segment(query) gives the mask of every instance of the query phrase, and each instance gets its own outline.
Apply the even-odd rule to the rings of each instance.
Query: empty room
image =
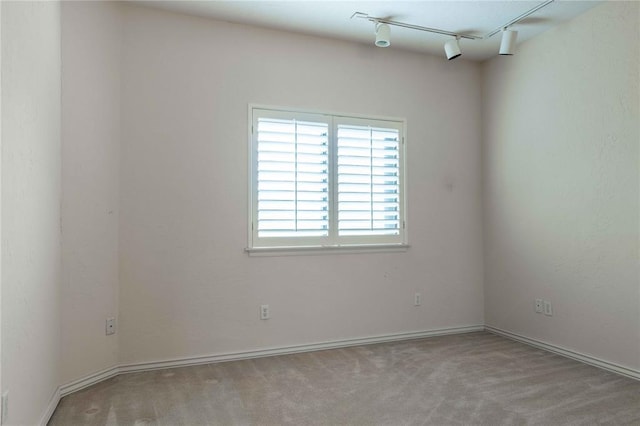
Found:
[[[575,425],[640,423],[640,1],[284,1],[0,1],[1,257],[1,425],[16,425]]]

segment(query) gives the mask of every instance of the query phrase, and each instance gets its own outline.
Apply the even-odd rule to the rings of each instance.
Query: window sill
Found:
[[[245,252],[250,256],[287,256],[310,255],[341,254],[381,253],[391,253],[406,252],[410,246],[407,244],[377,244],[375,245],[354,245],[332,246],[313,246],[291,247],[269,247],[245,248]]]

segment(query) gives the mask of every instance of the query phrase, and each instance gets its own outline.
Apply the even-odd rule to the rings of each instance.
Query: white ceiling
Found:
[[[377,17],[382,17],[421,26],[442,29],[452,32],[485,35],[543,2],[539,1],[517,0],[434,1],[424,0],[402,1],[266,0],[212,0],[208,1],[175,0],[171,1],[143,1],[138,3],[171,11],[212,18],[230,22],[254,25],[294,32],[366,43],[374,47],[374,24],[364,19],[350,18],[355,11]],[[602,1],[557,0],[511,27],[518,32],[518,44],[580,14]],[[443,45],[451,37],[393,26],[391,30],[391,45],[388,49],[399,48],[444,56]],[[500,40],[500,33],[487,40],[460,40],[464,59],[485,60],[498,54]]]

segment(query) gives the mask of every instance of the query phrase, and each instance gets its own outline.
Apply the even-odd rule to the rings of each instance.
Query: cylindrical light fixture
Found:
[[[518,33],[517,31],[509,30],[505,28],[502,32],[502,38],[499,53],[501,55],[513,55],[515,51],[517,35]]]
[[[458,41],[458,40],[457,36],[455,39],[447,41],[444,46],[445,52],[448,60],[451,60],[461,56],[461,52]]]
[[[388,47],[390,44],[390,29],[389,25],[382,23],[377,23],[376,26],[376,36],[375,45],[379,47]]]

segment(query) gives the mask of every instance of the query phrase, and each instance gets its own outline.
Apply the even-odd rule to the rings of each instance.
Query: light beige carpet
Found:
[[[580,425],[613,424],[640,425],[640,382],[627,378],[485,332],[373,345],[122,375],[63,398],[49,424],[53,426],[64,425],[399,425]]]

